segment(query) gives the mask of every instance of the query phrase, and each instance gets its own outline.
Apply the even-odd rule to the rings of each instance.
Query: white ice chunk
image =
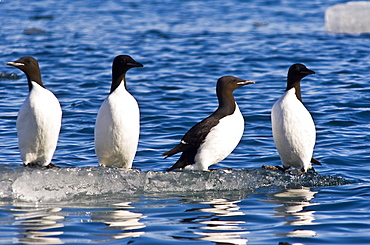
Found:
[[[325,22],[326,30],[330,32],[339,33],[359,34],[364,33],[370,33],[370,1],[353,1],[342,4],[338,4],[330,7],[325,11]]]
[[[237,205],[232,202],[227,202],[223,199],[226,192],[233,192],[233,196],[239,193],[243,196],[256,189],[274,186],[291,187],[299,187],[303,186],[312,187],[348,184],[350,182],[340,177],[322,176],[317,173],[283,173],[279,171],[272,171],[261,168],[245,170],[187,171],[161,172],[132,170],[124,171],[113,168],[92,167],[88,168],[61,168],[43,169],[37,168],[33,169],[20,167],[15,169],[5,169],[0,168],[0,200],[14,199],[32,202],[54,202],[62,200],[78,200],[82,202],[91,198],[95,199],[99,197],[112,199],[117,197],[124,202],[119,205],[127,206],[131,198],[142,195],[171,196],[175,193],[181,193],[181,196],[191,195],[193,198],[197,192],[200,196],[211,195],[218,199],[212,204],[212,208],[208,208],[207,212],[221,213],[226,217],[231,211],[234,216],[239,214]],[[117,216],[127,215],[127,210],[113,213]]]

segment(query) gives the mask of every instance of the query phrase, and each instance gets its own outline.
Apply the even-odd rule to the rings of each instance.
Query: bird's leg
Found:
[[[262,168],[269,170],[279,170],[283,172],[286,172],[287,169],[289,169],[289,167],[287,168],[279,166],[275,166],[263,165]]]
[[[38,166],[38,164],[34,162],[31,162],[27,164],[24,164],[25,168],[26,167],[34,168]]]
[[[310,169],[309,168],[307,172],[310,171],[315,173],[316,171],[312,166]]]
[[[296,169],[291,169],[293,170],[287,170],[284,172],[290,174],[295,173],[299,174],[303,174],[306,172],[303,170],[304,171]]]
[[[50,164],[45,167],[49,169],[52,168],[61,168],[61,167],[56,165],[52,163],[48,163]]]
[[[32,168],[37,168],[42,167],[41,165],[36,162],[30,162],[32,163],[27,163],[29,164],[23,166],[27,167]],[[48,169],[53,168],[62,168],[52,163],[51,163],[48,165],[44,167]]]
[[[209,172],[213,171],[222,170],[227,171],[231,171],[234,169],[230,167],[229,168],[219,169],[210,169],[206,171],[211,171]]]

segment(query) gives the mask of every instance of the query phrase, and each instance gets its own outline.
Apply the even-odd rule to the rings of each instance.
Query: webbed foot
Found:
[[[54,168],[62,168],[52,163],[48,163],[50,164],[46,166],[41,166],[40,164],[33,162],[32,163],[24,164],[25,167],[36,168],[45,168],[49,169]]]
[[[263,165],[262,168],[269,170],[279,170],[283,172],[286,172],[287,170],[288,169],[280,166],[275,166]]]

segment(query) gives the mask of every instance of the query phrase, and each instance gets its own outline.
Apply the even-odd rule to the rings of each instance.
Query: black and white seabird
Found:
[[[315,74],[315,72],[306,68],[303,64],[293,64],[288,71],[286,91],[281,98],[276,101],[272,108],[271,118],[272,122],[272,130],[274,141],[282,162],[284,171],[292,167],[293,167],[304,172],[312,168],[311,162],[320,165],[322,164],[312,157],[316,138],[316,132],[314,122],[309,112],[302,103],[300,85],[301,79],[310,74]]]
[[[62,110],[59,102],[53,93],[46,89],[42,83],[39,65],[36,59],[32,57],[23,57],[18,60],[6,63],[8,65],[13,66],[21,70],[26,74],[28,82],[29,94],[20,109],[18,115],[16,124],[18,136],[18,143],[23,164],[27,166],[52,166],[51,161],[56,148],[61,126]]]
[[[208,167],[219,162],[228,156],[235,148],[241,139],[244,131],[244,120],[238,106],[235,101],[233,94],[234,90],[245,85],[254,83],[253,81],[241,79],[233,76],[224,76],[217,80],[216,92],[218,97],[219,105],[216,111],[208,117],[193,126],[183,137],[180,143],[171,150],[161,154],[167,157],[171,156],[182,151],[182,154],[178,160],[168,171],[176,169],[203,170],[208,170]]]
[[[95,149],[100,166],[115,167],[124,169],[128,169],[132,167],[132,163],[136,153],[138,144],[140,127],[140,116],[138,104],[134,97],[127,91],[126,80],[126,72],[133,67],[143,67],[143,65],[127,55],[119,55],[113,60],[112,71],[112,81],[110,93],[101,106],[98,113],[95,126]]]

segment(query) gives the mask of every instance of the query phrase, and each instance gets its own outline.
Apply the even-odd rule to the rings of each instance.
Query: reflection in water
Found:
[[[58,236],[62,235],[63,231],[50,230],[60,228],[64,226],[62,222],[65,217],[59,214],[62,209],[57,207],[49,208],[43,208],[31,206],[26,206],[24,205],[20,206],[18,205],[11,209],[12,212],[14,212],[14,220],[13,225],[18,226],[22,230],[18,233],[22,236],[18,240],[19,243],[32,244],[61,244],[63,243]]]
[[[102,230],[107,231],[112,231],[110,232],[105,232],[100,236],[109,236],[115,239],[122,239],[132,237],[139,237],[145,233],[142,231],[133,231],[147,227],[142,223],[138,221],[142,218],[146,218],[141,213],[137,213],[126,210],[131,209],[135,207],[130,206],[130,202],[126,202],[122,203],[113,204],[116,210],[105,212],[94,212],[92,215],[91,220],[95,222],[99,222],[103,223],[108,226]],[[113,234],[109,234],[112,232],[113,230]]]
[[[197,208],[188,210],[185,212],[203,212],[202,214],[197,216],[197,217],[185,219],[181,222],[187,223],[198,224],[202,225],[191,229],[197,229],[197,231],[191,231],[192,235],[193,234],[199,235],[201,237],[191,238],[186,239],[209,241],[214,242],[218,244],[247,244],[247,239],[241,236],[250,232],[246,230],[240,225],[246,223],[243,221],[239,221],[234,219],[230,220],[231,219],[227,220],[227,217],[241,216],[245,214],[239,211],[239,207],[236,203],[239,201],[228,201],[224,199],[215,199],[206,202],[200,202],[200,204],[208,205],[208,207],[202,208]],[[179,239],[184,239],[184,237],[175,237]],[[211,213],[207,215],[203,213]]]
[[[267,195],[273,199],[267,202],[278,204],[282,205],[274,208],[275,212],[274,216],[285,221],[285,225],[302,226],[311,225],[315,219],[314,215],[315,211],[309,211],[305,210],[307,206],[318,205],[311,202],[317,192],[311,191],[310,188],[304,187],[297,189],[289,189],[276,193]],[[311,230],[303,229],[296,229],[292,231],[287,233],[278,233],[277,236],[292,237],[311,237],[316,236],[316,232]]]
[[[139,230],[146,226],[142,223],[138,221],[146,217],[139,213],[134,212],[127,210],[135,208],[128,203],[118,203],[113,205],[114,209],[97,207],[94,211],[71,213],[58,207],[42,207],[24,204],[19,205],[15,205],[11,210],[13,217],[11,225],[17,227],[17,243],[30,244],[52,244],[75,243],[104,242],[140,236],[145,233]],[[68,225],[69,221],[78,215],[80,222],[92,224],[93,229],[90,229],[81,235],[77,235]],[[81,220],[81,217],[88,215],[88,219]],[[78,207],[66,207],[65,209],[74,208]],[[91,210],[92,207],[87,207]]]

